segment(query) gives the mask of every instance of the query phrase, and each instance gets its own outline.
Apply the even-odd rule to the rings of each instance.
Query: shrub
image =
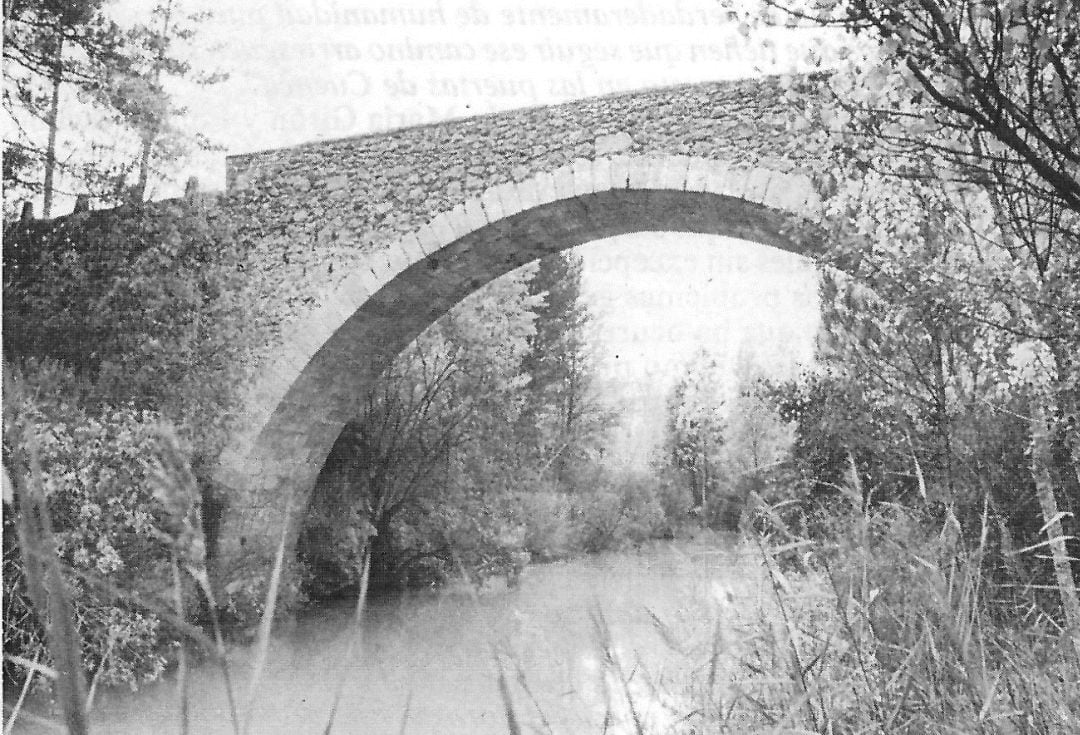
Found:
[[[690,492],[684,480],[669,468],[658,468],[653,471],[657,497],[664,516],[665,530],[669,535],[673,534],[690,519],[690,512],[693,504]]]
[[[581,549],[590,553],[620,548],[628,544],[639,544],[649,539],[663,535],[667,527],[667,520],[659,496],[657,481],[652,476],[624,475],[604,475],[596,488],[574,497],[574,521]]]
[[[523,526],[522,546],[538,561],[549,561],[566,558],[575,551],[575,539],[572,532],[571,523],[573,509],[569,498],[565,493],[538,490],[519,492],[513,499],[510,512],[512,519]]]
[[[199,208],[178,201],[68,217],[48,222],[11,226],[5,232],[3,256],[5,353],[8,358],[52,358],[60,361],[86,382],[88,400],[154,411],[176,424],[204,464],[220,451],[225,419],[243,375],[244,356],[263,342],[267,331],[252,300],[252,273],[241,245]]]
[[[31,361],[23,368],[30,377],[14,395],[6,395],[5,426],[4,465],[17,466],[29,440],[34,442],[61,560],[71,571],[69,579],[86,667],[104,683],[136,684],[159,676],[165,663],[160,649],[164,641],[159,620],[86,583],[84,577],[105,582],[117,589],[147,593],[161,592],[169,584],[168,549],[155,537],[157,504],[147,483],[156,414],[131,407],[82,406],[79,399],[90,389],[57,363]],[[46,659],[40,622],[27,597],[13,513],[4,513],[4,605],[5,651],[33,660],[39,656]],[[22,674],[5,663],[5,673],[18,681]]]

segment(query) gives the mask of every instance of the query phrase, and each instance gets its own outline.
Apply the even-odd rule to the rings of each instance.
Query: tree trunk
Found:
[[[1067,634],[1072,638],[1074,654],[1080,664],[1080,600],[1078,596],[1058,507],[1051,470],[1053,451],[1053,433],[1050,428],[1046,409],[1040,398],[1036,398],[1033,405],[1031,456],[1032,460],[1032,472],[1042,513],[1057,584],[1063,607]]]
[[[56,160],[56,144],[58,125],[59,97],[60,87],[63,80],[63,55],[64,39],[61,31],[57,28],[57,43],[53,66],[52,85],[52,94],[48,119],[49,130],[46,151],[43,190],[43,218],[50,218],[54,186],[54,172]]]
[[[145,201],[151,156],[154,142],[157,138],[160,126],[160,121],[153,121],[146,130],[142,131],[142,146],[139,164],[139,174],[136,192],[136,197],[139,202]],[[172,1],[168,1],[165,8],[162,23],[162,29],[152,75],[153,86],[156,91],[160,82],[161,70],[165,55],[165,48],[169,40],[169,24],[171,19]]]
[[[953,502],[955,498],[955,491],[952,466],[951,430],[947,398],[947,388],[944,359],[943,338],[943,327],[934,324],[932,334],[933,363],[935,386],[935,404],[938,433],[942,441],[944,456],[944,468],[949,503]]]

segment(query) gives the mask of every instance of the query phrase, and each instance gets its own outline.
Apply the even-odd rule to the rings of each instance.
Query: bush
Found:
[[[251,269],[246,267],[243,246],[196,206],[171,202],[94,213],[6,228],[3,248],[4,341],[7,358],[49,358],[61,361],[89,386],[88,400],[154,411],[173,422],[195,450],[198,461],[206,465],[221,450],[225,419],[244,375],[245,356],[263,342],[267,332],[252,301]]]
[[[6,395],[5,421],[4,462],[7,467],[20,467],[29,441],[33,441],[40,464],[42,483],[62,561],[72,571],[68,579],[83,645],[83,657],[88,671],[95,672],[100,682],[132,685],[155,678],[163,671],[163,632],[157,616],[148,615],[84,582],[84,577],[108,583],[118,589],[149,594],[158,593],[169,585],[169,552],[154,534],[158,521],[148,477],[156,414],[131,407],[82,406],[79,399],[90,389],[57,363],[30,361],[23,370],[32,377],[13,395]],[[5,653],[47,660],[40,621],[27,596],[17,538],[15,513],[4,513],[4,607]],[[5,674],[18,681],[25,672],[13,670],[5,660]]]
[[[573,508],[567,494],[536,489],[518,493],[512,501],[511,517],[523,526],[522,546],[538,561],[551,561],[566,558],[575,551],[575,539],[571,528]]]
[[[665,535],[672,535],[690,520],[690,512],[693,505],[691,494],[684,480],[675,472],[666,467],[661,469],[654,469],[657,497],[664,516],[665,528]]]
[[[602,477],[598,488],[574,498],[574,521],[581,549],[590,553],[621,548],[628,544],[638,544],[664,534],[669,525],[660,500],[658,482],[651,476],[619,475]]]

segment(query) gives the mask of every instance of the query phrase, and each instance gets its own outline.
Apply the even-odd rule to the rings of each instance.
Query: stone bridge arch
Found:
[[[558,166],[546,161],[529,171],[465,193],[456,204],[429,217],[416,217],[349,262],[346,274],[321,293],[316,306],[284,320],[280,340],[263,357],[237,417],[235,432],[221,455],[215,478],[228,492],[215,550],[215,574],[221,583],[266,578],[282,524],[289,523],[289,555],[313,487],[328,452],[374,380],[416,336],[463,298],[498,276],[548,254],[607,237],[640,231],[672,231],[729,236],[806,254],[809,246],[791,236],[792,217],[816,220],[820,203],[810,178],[787,160],[752,154],[730,155],[659,152],[630,144],[644,136],[624,131],[601,134],[591,141],[591,155],[576,156]],[[274,198],[244,192],[257,168],[231,172],[231,216],[240,220],[255,248],[281,235],[268,234],[264,218],[252,216],[253,206],[265,211]],[[308,178],[298,184],[272,184],[272,191],[313,188]],[[339,188],[338,174],[325,179],[324,195]],[[721,129],[731,121],[711,115],[708,124]],[[274,165],[265,181],[282,181],[281,169]],[[321,228],[313,241],[326,240]]]

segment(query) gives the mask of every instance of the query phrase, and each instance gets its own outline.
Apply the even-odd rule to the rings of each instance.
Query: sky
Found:
[[[803,257],[763,245],[719,236],[647,232],[604,239],[578,248],[584,259],[582,290],[593,314],[596,356],[606,393],[613,394],[624,415],[611,450],[613,462],[643,468],[662,439],[667,397],[687,362],[703,347],[716,361],[725,380],[722,400],[729,400],[736,389],[735,366],[741,352],[750,357],[765,375],[778,379],[794,377],[802,367],[812,365],[820,312],[815,265]]]
[[[556,103],[601,94],[685,83],[804,71],[809,52],[821,49],[817,37],[782,29],[746,37],[718,0],[410,0],[178,0],[184,10],[212,9],[188,52],[198,69],[229,72],[229,81],[206,87],[177,85],[175,92],[189,110],[187,124],[223,148],[190,161],[186,175],[198,175],[205,189],[223,188],[224,155],[348,136],[495,111]],[[628,425],[642,424],[696,348],[704,346],[728,367],[741,347],[750,349],[765,368],[783,376],[811,358],[818,314],[814,268],[800,258],[758,245],[697,235],[648,233],[622,237],[585,246],[585,292],[593,309],[596,349],[605,384],[622,387]],[[147,0],[118,0],[113,9],[120,19],[138,20],[146,12]]]

